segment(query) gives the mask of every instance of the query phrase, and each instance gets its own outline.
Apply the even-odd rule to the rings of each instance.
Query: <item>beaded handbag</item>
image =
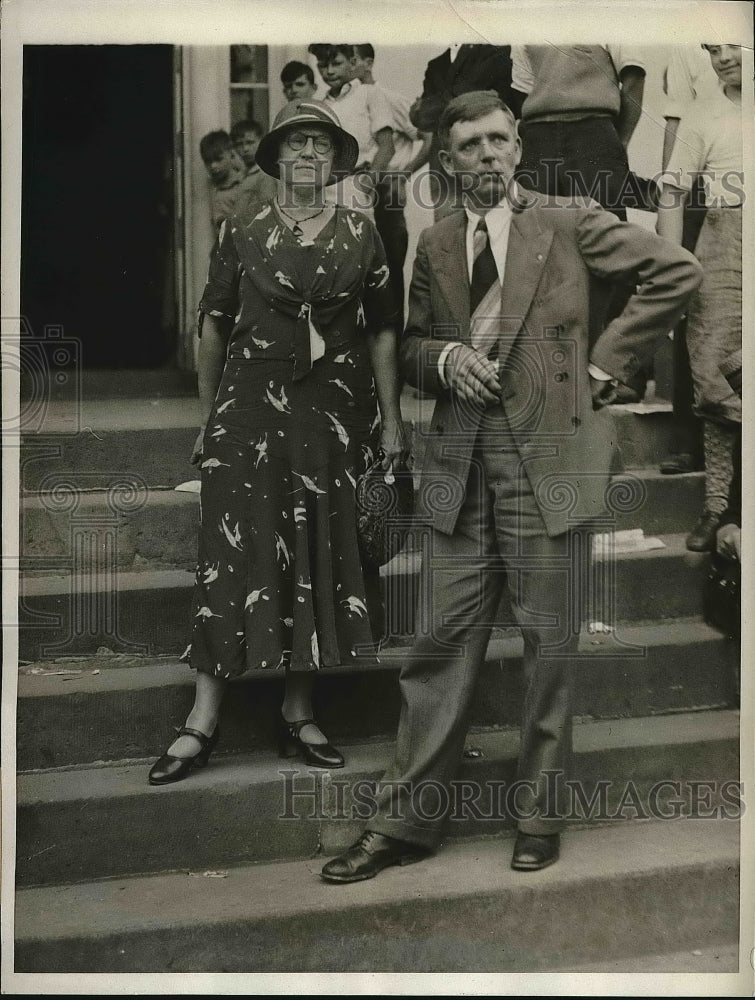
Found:
[[[357,522],[361,554],[366,563],[376,566],[383,565],[392,559],[403,546],[412,522],[414,510],[414,489],[412,472],[405,467],[387,472],[380,468],[380,458],[358,478],[355,494],[357,509]]]

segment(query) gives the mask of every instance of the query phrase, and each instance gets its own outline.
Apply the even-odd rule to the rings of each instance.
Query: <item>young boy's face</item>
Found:
[[[230,177],[233,167],[233,149],[227,149],[220,152],[214,153],[211,157],[204,160],[205,166],[211,179],[217,183],[221,183]]]
[[[365,76],[372,70],[374,59],[367,57],[362,57],[357,53],[351,62],[353,66],[353,75],[362,82],[364,82]]]
[[[333,89],[339,88],[354,78],[354,60],[348,58],[342,53],[339,52],[331,55],[328,61],[327,66],[323,75],[326,83]]]
[[[256,159],[256,153],[261,137],[253,131],[246,131],[234,143],[235,148],[247,169],[249,169],[255,165]]]
[[[724,45],[709,45],[708,49],[712,65],[722,83],[741,88],[741,46],[725,44]]]
[[[296,99],[305,99],[313,97],[316,91],[316,87],[309,80],[305,74],[301,74],[299,77],[283,85],[284,95],[288,101]]]

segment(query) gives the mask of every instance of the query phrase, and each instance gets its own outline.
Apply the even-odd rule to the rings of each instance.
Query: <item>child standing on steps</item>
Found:
[[[704,281],[690,303],[688,312],[687,341],[695,395],[695,412],[704,420],[705,506],[701,516],[687,538],[687,548],[693,551],[709,551],[713,546],[720,517],[727,506],[728,489],[732,476],[732,450],[742,411],[741,400],[719,369],[722,360],[742,349],[742,233],[743,167],[741,97],[741,47],[727,45],[705,45],[720,83],[719,92],[711,99],[695,101],[693,112],[681,121],[666,174],[657,225],[657,233],[681,244],[685,201],[697,175],[707,179],[706,202],[708,210],[694,251],[704,269]]]
[[[268,200],[274,196],[277,190],[275,181],[262,171],[256,160],[257,149],[264,132],[262,126],[254,119],[243,119],[232,126],[230,136],[235,150],[243,163],[246,172],[240,182],[240,190],[235,211],[251,211],[255,203]]]
[[[212,223],[217,234],[223,221],[237,210],[237,204],[241,191],[241,182],[244,176],[244,166],[236,154],[230,135],[224,130],[215,130],[205,135],[200,142],[200,154],[208,174],[211,191],[210,195]]]

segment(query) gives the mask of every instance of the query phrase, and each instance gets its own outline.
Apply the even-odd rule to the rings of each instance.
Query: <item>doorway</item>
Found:
[[[62,327],[65,336],[79,340],[82,368],[134,369],[172,365],[176,354],[177,317],[174,268],[173,46],[167,45],[26,45],[23,72],[21,306],[35,336],[41,336],[47,325]]]

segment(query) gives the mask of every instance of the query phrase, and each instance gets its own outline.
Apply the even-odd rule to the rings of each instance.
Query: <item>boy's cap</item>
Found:
[[[335,183],[338,177],[333,175],[352,173],[357,162],[359,153],[358,144],[356,138],[341,127],[338,117],[325,103],[311,99],[305,100],[297,99],[288,103],[276,116],[271,131],[261,140],[257,150],[256,161],[264,172],[276,178],[280,177],[278,161],[280,145],[283,136],[291,127],[316,125],[328,132],[335,143],[336,148],[331,177],[327,183]]]

